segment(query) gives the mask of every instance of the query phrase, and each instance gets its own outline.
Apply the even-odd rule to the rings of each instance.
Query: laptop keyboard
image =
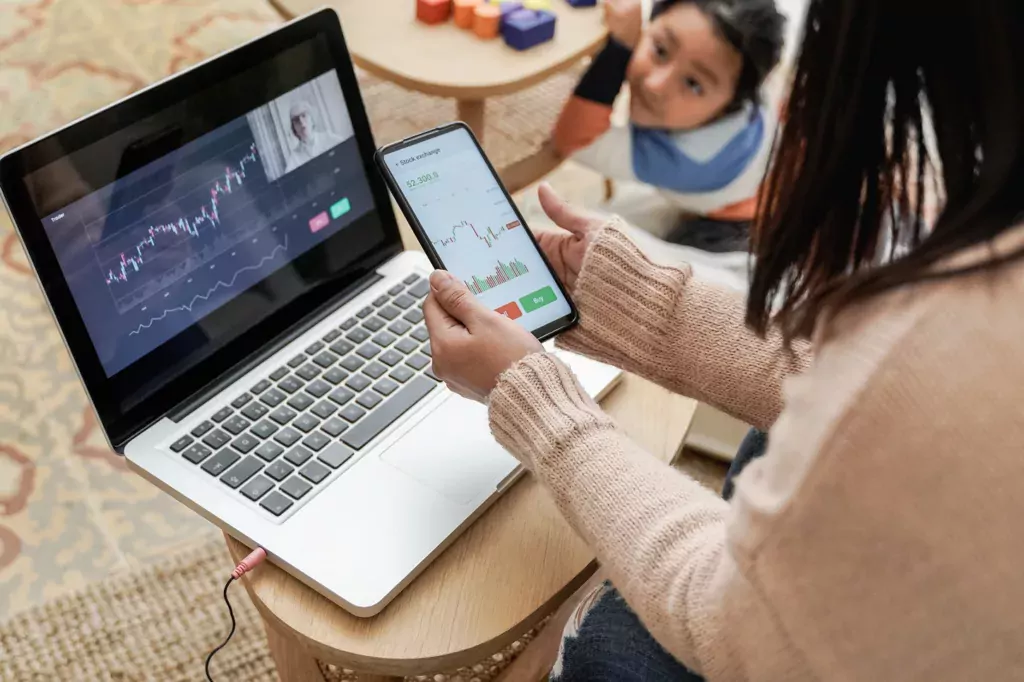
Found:
[[[431,392],[439,382],[430,369],[430,346],[421,308],[430,286],[425,278],[412,274],[272,372],[170,445],[169,449],[273,516],[280,516],[307,499],[340,467]]]

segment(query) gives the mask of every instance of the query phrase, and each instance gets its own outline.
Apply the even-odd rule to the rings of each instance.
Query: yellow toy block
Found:
[[[552,5],[551,0],[520,0],[525,9],[536,10],[550,10]]]

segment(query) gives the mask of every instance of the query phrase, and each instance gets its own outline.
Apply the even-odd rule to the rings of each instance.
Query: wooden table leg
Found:
[[[324,682],[324,678],[314,657],[308,654],[299,643],[290,638],[280,634],[271,627],[269,623],[264,622],[269,647],[277,669],[281,682]]]
[[[357,676],[359,682],[401,682],[404,678],[400,677],[396,677],[373,675],[358,673]]]
[[[466,123],[481,142],[482,144],[484,137],[485,105],[484,100],[457,100],[457,107],[458,118]]]

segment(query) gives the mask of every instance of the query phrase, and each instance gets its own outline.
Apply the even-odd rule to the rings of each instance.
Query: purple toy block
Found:
[[[503,17],[501,30],[504,40],[510,47],[522,51],[553,39],[555,33],[556,19],[553,13],[541,10],[537,11],[525,9],[521,9],[510,13]]]
[[[587,7],[591,7],[596,6],[598,0],[567,0],[568,4],[576,8]]]

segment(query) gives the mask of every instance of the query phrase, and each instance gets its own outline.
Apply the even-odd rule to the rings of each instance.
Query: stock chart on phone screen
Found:
[[[385,160],[446,269],[459,278],[489,307],[515,320],[531,331],[570,314],[570,309],[529,236],[468,133],[457,129],[445,134],[388,154]]]

